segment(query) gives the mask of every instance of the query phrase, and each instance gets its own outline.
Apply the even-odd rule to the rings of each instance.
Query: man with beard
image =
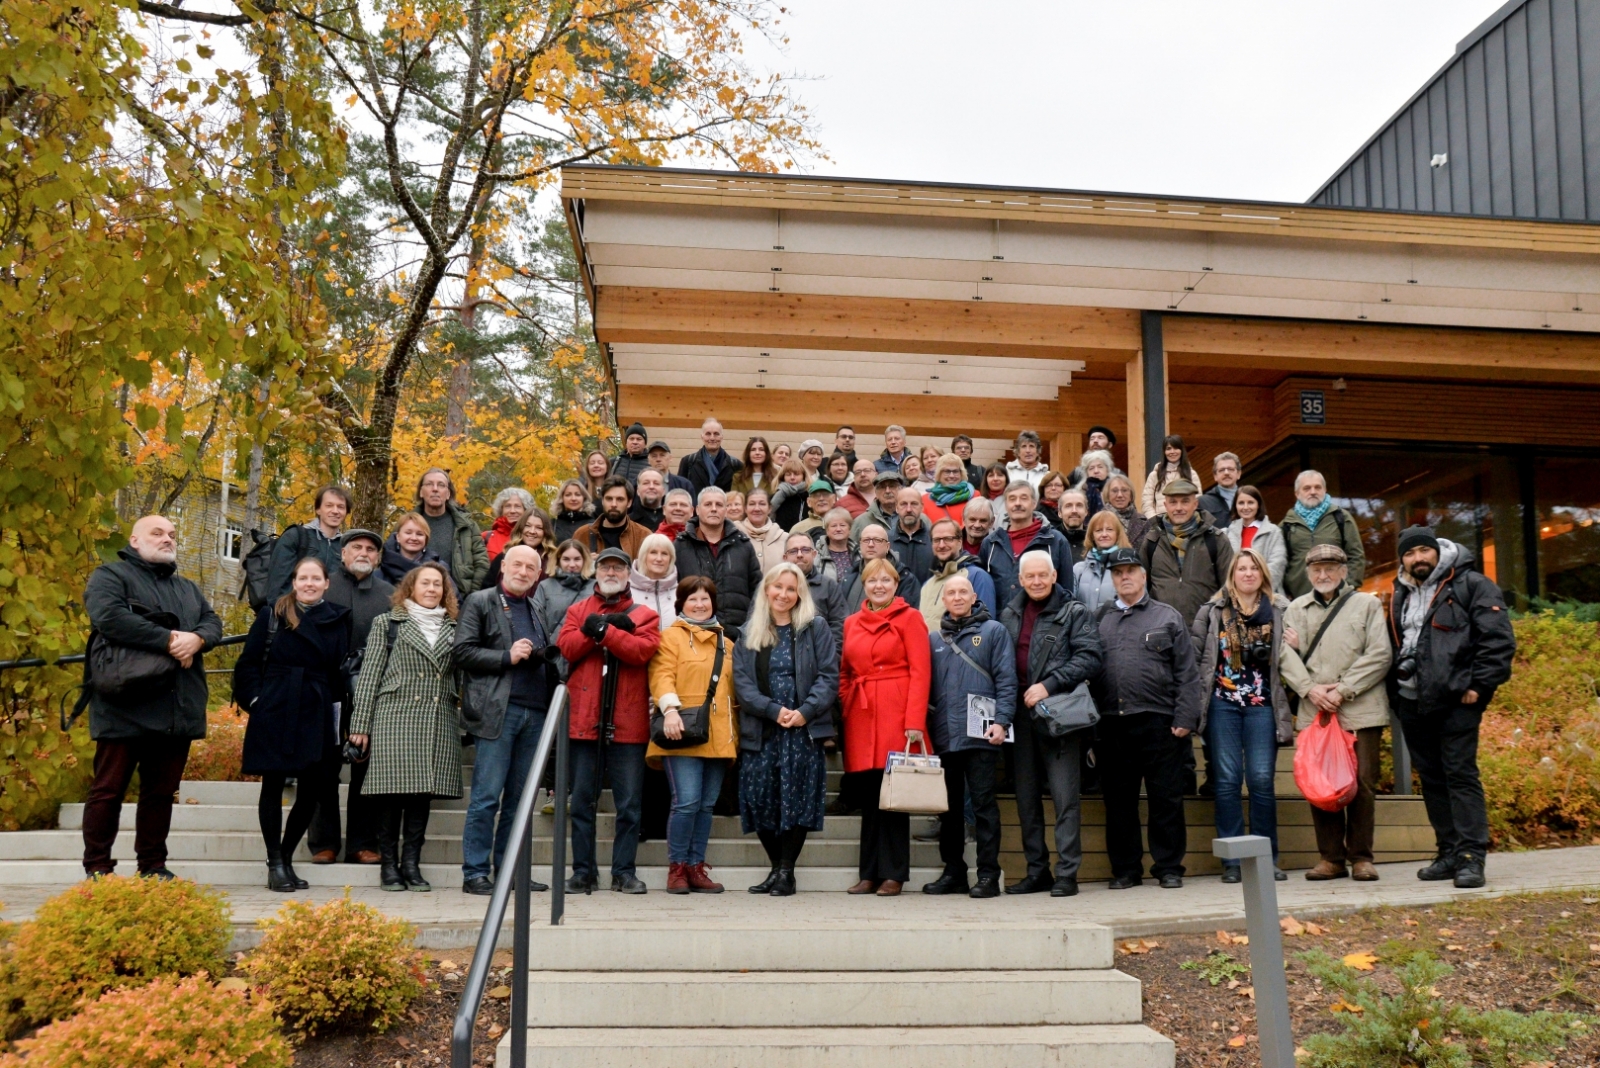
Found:
[[[695,518],[674,542],[679,581],[701,574],[715,582],[718,620],[727,628],[742,627],[762,577],[759,559],[747,535],[726,520],[726,493],[713,485],[700,492]]]
[[[569,666],[569,737],[571,741],[573,874],[566,884],[566,892],[587,894],[597,888],[596,815],[602,781],[610,780],[616,811],[611,865],[612,891],[642,895],[647,889],[635,874],[649,718],[648,665],[660,643],[658,616],[652,609],[632,603],[629,590],[630,556],[619,548],[605,548],[595,560],[595,593],[569,607],[557,644]]]
[[[987,498],[975,496],[968,502],[963,514],[962,535],[962,550],[975,557],[979,556],[983,542],[993,527],[994,519],[993,506]]]
[[[596,555],[605,548],[619,548],[632,559],[637,556],[641,542],[651,533],[650,529],[630,519],[628,514],[632,501],[632,488],[626,479],[617,475],[607,476],[602,484],[600,496],[601,514],[595,521],[578,529],[573,537]]]
[[[1427,812],[1437,839],[1437,859],[1417,873],[1421,880],[1453,879],[1455,887],[1473,888],[1485,886],[1485,856],[1490,843],[1485,802],[1477,761],[1478,735],[1482,716],[1496,689],[1510,677],[1516,642],[1502,593],[1494,581],[1471,569],[1473,557],[1465,547],[1440,537],[1423,525],[1402,530],[1397,544],[1401,559],[1390,607],[1390,638],[1395,652],[1388,682],[1389,695],[1420,778]]]
[[[1074,559],[1082,560],[1085,551],[1084,544],[1086,533],[1086,525],[1089,517],[1087,493],[1077,489],[1069,489],[1063,493],[1058,505],[1058,513],[1062,521],[1060,531],[1072,548]]]
[[[898,470],[880,470],[874,476],[874,500],[867,510],[852,522],[851,539],[858,543],[863,529],[869,524],[879,524],[887,531],[892,529],[897,519],[896,506],[900,489],[905,486],[905,481]]]
[[[859,459],[852,464],[852,485],[838,501],[838,505],[846,509],[854,520],[869,510],[875,498],[874,484],[877,473],[874,463],[869,459]]]
[[[118,559],[95,568],[82,598],[97,642],[171,657],[172,671],[139,694],[112,699],[84,689],[90,712],[90,734],[96,745],[91,782],[83,814],[84,866],[87,876],[113,873],[116,863],[112,858],[123,799],[135,769],[142,779],[135,826],[135,851],[139,875],[161,879],[175,878],[165,865],[174,796],[180,784],[192,740],[205,737],[208,690],[202,653],[222,638],[222,623],[195,582],[176,574],[176,530],[164,516],[152,515],[137,520]]]
[[[931,536],[933,564],[928,580],[922,584],[919,607],[931,632],[937,631],[946,609],[943,596],[943,587],[956,575],[965,575],[979,601],[983,604],[991,618],[998,618],[993,581],[977,562],[977,558],[963,549],[961,528],[951,519],[943,519],[932,525]]]
[[[382,557],[382,537],[371,530],[353,529],[343,535],[339,567],[332,569],[325,599],[350,610],[351,636],[349,649],[364,650],[374,618],[390,610],[394,587],[376,571]],[[346,863],[377,864],[380,860],[377,836],[382,810],[360,791],[369,765],[365,760],[351,764],[346,810],[344,853]],[[325,788],[307,835],[313,863],[324,864],[336,862],[341,842],[338,796],[338,774],[329,774],[322,779]],[[347,732],[354,697],[348,692],[342,706],[341,734]],[[330,762],[336,765],[342,758],[338,751],[328,754]],[[354,678],[350,679],[350,689],[354,690]]]
[[[655,532],[675,540],[683,532],[694,513],[693,495],[687,489],[672,488],[667,491],[663,504],[663,518]]]
[[[629,511],[629,518],[652,533],[659,527],[664,518],[663,504],[667,488],[662,474],[651,467],[639,473],[636,483],[636,499]]]

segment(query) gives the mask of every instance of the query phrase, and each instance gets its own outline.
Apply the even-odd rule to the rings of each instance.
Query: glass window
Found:
[[[1572,599],[1587,602],[1600,601],[1600,525],[1600,465],[1593,459],[1567,458],[1540,458],[1535,461],[1535,490],[1538,543],[1539,590],[1546,599]]]
[[[237,561],[242,558],[242,549],[243,533],[241,529],[236,527],[225,527],[220,533],[220,542],[219,551],[222,559]]]

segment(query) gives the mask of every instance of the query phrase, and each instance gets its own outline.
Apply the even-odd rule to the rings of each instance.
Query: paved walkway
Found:
[[[601,891],[589,896],[568,897],[566,922],[572,926],[651,925],[689,918],[720,918],[732,926],[763,926],[779,916],[787,924],[799,918],[822,925],[846,926],[869,925],[881,918],[949,926],[988,926],[1056,920],[1105,924],[1119,937],[1243,927],[1244,916],[1241,890],[1212,876],[1189,879],[1182,890],[1161,890],[1150,882],[1136,889],[1111,892],[1103,882],[1085,883],[1078,897],[1054,900],[1047,895],[981,900],[906,894],[897,899],[852,897],[841,893],[807,893],[781,900],[749,895],[739,886],[717,896],[674,896],[653,892],[641,898]],[[1490,885],[1481,890],[1457,890],[1448,883],[1425,883],[1414,878],[1418,863],[1380,865],[1381,881],[1307,883],[1298,872],[1277,886],[1281,911],[1303,917],[1348,912],[1376,906],[1423,906],[1462,897],[1600,887],[1600,846],[1490,855],[1487,871]],[[418,925],[421,946],[450,950],[475,945],[488,900],[448,889],[426,894],[392,893],[358,887],[351,896]],[[247,947],[255,942],[255,920],[273,914],[290,896],[267,891],[234,889],[227,893],[237,931],[235,947]],[[28,918],[40,902],[63,889],[59,886],[0,886],[0,918],[16,921]],[[293,897],[321,902],[342,893],[336,888],[314,888]],[[533,895],[536,918],[548,919],[549,894]],[[501,942],[509,947],[509,930]]]

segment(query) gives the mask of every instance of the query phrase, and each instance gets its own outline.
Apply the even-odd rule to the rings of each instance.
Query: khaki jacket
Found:
[[[657,707],[696,708],[705,701],[720,631],[696,626],[681,618],[662,633],[659,647],[649,666],[649,680],[652,703]],[[730,760],[737,756],[740,735],[734,700],[733,643],[723,637],[725,645],[721,675],[711,716],[710,741],[698,746],[667,750],[650,743],[646,755],[647,763],[658,769],[663,756],[687,756]]]
[[[787,536],[781,527],[769,519],[768,523],[758,534],[744,519],[732,524],[745,533],[755,550],[763,575],[775,565],[782,562]]]
[[[1308,666],[1298,651],[1284,645],[1279,668],[1284,685],[1302,697],[1295,727],[1301,730],[1311,725],[1317,712],[1314,705],[1303,697],[1317,684],[1336,683],[1344,699],[1338,715],[1341,727],[1348,731],[1389,725],[1389,705],[1383,683],[1393,657],[1382,604],[1375,596],[1357,591],[1337,616],[1317,646]],[[1296,631],[1301,651],[1308,647],[1329,610],[1316,602],[1314,592],[1294,599],[1285,615],[1285,623]]]

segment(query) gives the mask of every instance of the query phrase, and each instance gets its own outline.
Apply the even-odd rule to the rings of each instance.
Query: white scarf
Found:
[[[406,614],[418,627],[427,645],[431,646],[436,643],[446,617],[446,610],[442,604],[433,608],[425,608],[409,597],[405,603]]]

